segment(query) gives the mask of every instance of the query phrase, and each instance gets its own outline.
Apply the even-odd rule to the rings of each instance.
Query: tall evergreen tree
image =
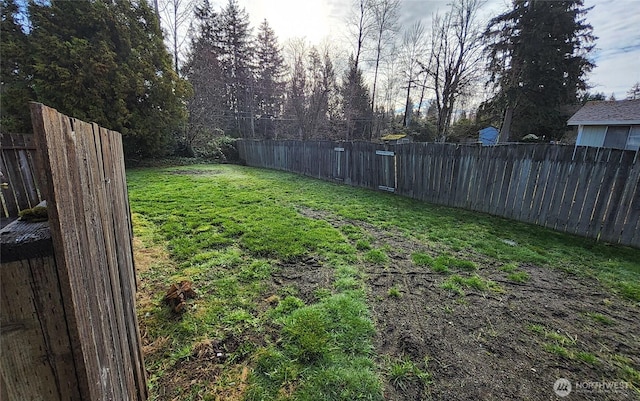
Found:
[[[285,69],[284,60],[275,33],[265,19],[258,29],[258,33],[253,47],[255,52],[254,56],[255,96],[256,112],[259,117],[258,125],[256,134],[261,137],[270,138],[274,137],[274,119],[281,117],[284,98],[285,83],[284,79]]]
[[[75,1],[30,2],[28,8],[29,27],[26,36],[29,53],[15,70],[20,72],[23,84],[28,89],[25,96],[56,108],[61,112],[120,131],[123,135],[126,157],[133,157],[155,155],[164,151],[172,133],[179,128],[186,114],[182,99],[189,86],[180,81],[171,67],[171,60],[164,46],[156,18],[146,2],[134,3],[124,0],[117,2],[93,1]]]
[[[587,57],[596,38],[592,35],[592,27],[583,19],[590,8],[584,8],[583,0],[552,1],[530,0],[513,0],[513,9],[492,19],[483,35],[487,41],[487,50],[491,80],[498,88],[498,94],[491,102],[493,107],[505,110],[501,140],[508,140],[504,137],[511,131],[514,138],[533,133],[555,139],[560,138],[564,131],[567,116],[563,111],[563,106],[577,102],[579,92],[587,89],[585,74],[595,66]]]
[[[220,16],[212,10],[208,0],[204,0],[201,4],[195,7],[195,19],[191,36],[190,51],[182,71],[183,76],[189,81],[193,88],[193,96],[187,100],[187,106],[189,113],[189,126],[180,142],[185,153],[189,155],[194,153],[194,146],[207,141],[217,129],[224,130],[227,107],[225,79],[220,61],[221,54],[220,33]]]
[[[312,138],[320,136],[320,132],[327,133],[329,128],[330,97],[335,88],[335,76],[332,63],[328,53],[322,57],[316,48],[312,47],[308,56],[308,84],[307,124],[308,136]]]
[[[251,69],[251,62],[253,53],[251,31],[247,12],[239,7],[237,0],[229,0],[226,6],[221,12],[220,27],[220,39],[221,53],[220,62],[224,73],[226,86],[227,118],[227,131],[234,131],[243,137],[254,136],[255,129],[254,124],[255,111],[254,98],[255,87]]]
[[[308,131],[306,126],[307,82],[307,73],[304,60],[305,54],[305,48],[301,43],[300,49],[295,49],[292,55],[290,77],[287,86],[287,90],[284,113],[287,121],[286,127],[286,131],[290,136],[304,139],[308,139]]]
[[[350,56],[349,67],[346,73],[341,90],[343,102],[343,111],[346,122],[346,140],[364,140],[369,138],[372,117],[370,107],[370,98],[368,90],[364,82],[362,71],[356,67],[354,58]]]
[[[30,86],[30,82],[28,38],[17,18],[21,13],[16,0],[2,0],[0,10],[1,15],[0,34],[2,41],[0,48],[0,122],[3,132],[14,132],[19,133],[31,131],[30,113],[28,103],[34,96]]]

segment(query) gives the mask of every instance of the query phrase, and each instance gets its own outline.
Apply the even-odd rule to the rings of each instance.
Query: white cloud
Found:
[[[595,51],[591,54],[596,66],[589,76],[589,81],[593,87],[590,91],[597,92],[603,92],[608,96],[613,92],[619,100],[623,98],[634,83],[640,81],[640,35],[638,27],[640,23],[640,0],[585,0],[585,6],[589,7],[594,6],[586,16],[586,22],[592,25],[594,34],[597,38]]]
[[[252,26],[256,27],[266,18],[269,24],[273,27],[281,42],[293,37],[305,37],[312,42],[320,42],[324,37],[332,35],[336,23],[331,18],[331,7],[326,0],[272,0],[266,1],[256,0],[240,1],[241,6],[246,7],[251,19]]]

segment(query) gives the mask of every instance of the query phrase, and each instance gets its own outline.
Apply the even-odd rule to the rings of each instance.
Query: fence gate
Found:
[[[332,156],[332,164],[333,168],[332,175],[335,180],[344,181],[345,175],[345,168],[346,162],[345,147],[334,147]]]
[[[395,152],[384,150],[376,150],[376,161],[378,173],[378,189],[391,192],[395,192],[397,183],[396,160]]]

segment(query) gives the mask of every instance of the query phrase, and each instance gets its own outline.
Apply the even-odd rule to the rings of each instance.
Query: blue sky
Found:
[[[596,66],[587,79],[592,86],[591,92],[604,92],[608,98],[614,92],[617,99],[623,99],[633,84],[640,81],[640,0],[585,0],[585,7],[594,7],[586,16],[587,22],[592,25],[594,34],[599,38],[596,43],[596,47],[590,56],[596,62]],[[349,9],[350,0],[239,0],[240,5],[245,7],[251,18],[253,27],[266,18],[282,41],[294,37],[305,37],[312,43],[318,43],[330,37],[330,43],[336,44],[345,38],[344,29],[344,21]],[[426,26],[430,26],[431,15],[438,10],[445,11],[449,0],[403,0],[400,22],[407,27],[420,18]],[[510,0],[487,0],[481,11],[485,21],[510,7]],[[211,4],[224,4],[227,0],[217,0]]]
[[[586,5],[595,7],[587,14],[587,20],[593,27],[595,36],[599,38],[596,43],[596,48],[592,54],[596,67],[590,77],[590,83],[594,86],[592,91],[603,92],[608,96],[615,91],[616,99],[623,99],[633,84],[640,81],[640,0],[585,0]]]

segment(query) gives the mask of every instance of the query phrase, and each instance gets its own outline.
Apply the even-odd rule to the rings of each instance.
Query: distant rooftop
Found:
[[[588,102],[571,117],[568,121],[568,125],[603,125],[640,124],[640,100],[622,100],[620,101],[592,101]]]
[[[389,141],[398,140],[406,137],[408,135],[404,134],[389,134],[380,138],[384,141]]]

